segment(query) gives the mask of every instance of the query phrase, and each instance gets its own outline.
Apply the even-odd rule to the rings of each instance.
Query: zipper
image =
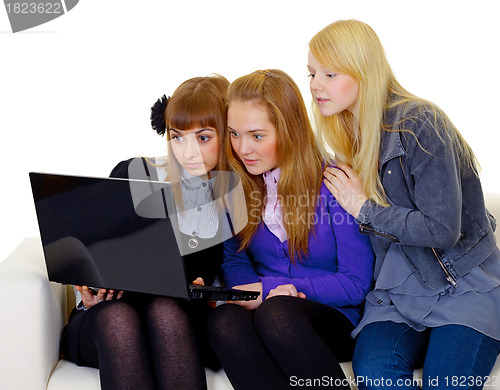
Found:
[[[447,280],[453,287],[457,288],[458,286],[455,279],[452,276],[444,265],[442,261],[437,254],[434,248],[432,248],[432,250],[439,264],[447,276]]]
[[[379,232],[372,228],[365,225],[359,225],[359,229],[362,234],[365,230],[373,233],[380,236],[391,239],[396,240],[397,240],[397,238],[393,236],[382,233]]]

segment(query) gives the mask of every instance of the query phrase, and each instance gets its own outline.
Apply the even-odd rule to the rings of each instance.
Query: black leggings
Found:
[[[138,294],[133,294],[118,300],[106,301],[99,303],[85,312],[81,311],[72,316],[63,336],[61,348],[65,356],[75,356],[79,365],[98,368],[100,372],[101,389],[105,390],[126,389],[206,389],[205,365],[218,369],[218,361],[203,336],[206,316],[211,309],[203,302],[188,302],[171,298]],[[71,326],[71,321],[81,321],[79,326]],[[78,351],[70,350],[77,347]]]
[[[275,390],[295,388],[300,383],[308,383],[307,388],[325,388],[329,387],[350,389],[345,382],[345,376],[338,362],[351,361],[355,343],[350,334],[354,327],[350,320],[338,310],[323,304],[304,299],[286,296],[277,296],[264,301],[254,313],[236,304],[226,304],[218,307],[209,314],[207,326],[208,338],[235,389],[271,389]]]

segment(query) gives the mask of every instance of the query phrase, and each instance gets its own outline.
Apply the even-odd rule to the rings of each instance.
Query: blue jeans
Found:
[[[358,335],[353,360],[353,368],[360,390],[394,388],[434,390],[441,389],[480,389],[498,378],[488,378],[500,349],[500,342],[491,338],[468,327],[459,325],[447,325],[419,332],[405,324],[384,321],[367,324]],[[413,378],[413,370],[423,366],[423,377],[421,381]]]

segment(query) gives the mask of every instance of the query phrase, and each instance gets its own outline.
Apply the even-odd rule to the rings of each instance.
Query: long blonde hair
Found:
[[[291,77],[281,70],[272,69],[255,72],[237,79],[229,86],[227,96],[228,106],[233,102],[252,102],[264,107],[277,133],[277,166],[281,168],[281,175],[278,185],[278,198],[282,201],[284,224],[287,234],[289,251],[292,262],[308,253],[308,239],[313,226],[310,216],[315,210],[317,198],[322,181],[322,156],[316,145],[313,131],[308,118],[308,114],[299,89]],[[234,152],[231,146],[230,133],[226,132],[225,151],[231,168],[241,176],[247,202],[248,224],[240,234],[241,248],[247,247],[257,231],[262,225],[262,215],[265,203],[266,190],[262,175],[255,176],[248,173],[242,162]],[[308,202],[299,202],[305,196]]]
[[[321,114],[316,104],[313,104],[313,115],[318,132],[319,144],[323,154],[327,155],[326,144],[334,151],[336,161],[350,165],[362,181],[365,193],[379,205],[387,206],[384,190],[378,174],[381,131],[410,131],[400,127],[396,129],[398,123],[384,123],[384,114],[387,109],[395,107],[403,112],[419,112],[431,110],[434,114],[435,130],[441,125],[447,134],[453,141],[463,167],[472,172],[478,173],[478,164],[472,150],[457,130],[437,106],[410,93],[398,83],[387,60],[380,40],[371,27],[357,20],[341,20],[328,25],[314,36],[309,43],[310,52],[320,64],[329,69],[336,68],[341,72],[350,75],[359,83],[359,91],[353,114],[346,110],[338,114],[326,117]],[[413,111],[410,107],[418,109]]]

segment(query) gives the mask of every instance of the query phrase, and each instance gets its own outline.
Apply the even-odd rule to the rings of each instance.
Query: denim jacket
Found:
[[[444,114],[425,108],[421,110],[416,107],[401,115],[401,109],[393,108],[386,111],[383,122],[391,125],[394,131],[382,130],[379,160],[379,175],[390,207],[383,207],[368,199],[363,205],[358,218],[361,232],[370,235],[373,248],[379,262],[383,260],[391,243],[401,244],[405,254],[425,284],[434,289],[451,285],[455,287],[460,283],[459,279],[489,256],[496,247],[494,232],[496,225],[495,219],[485,208],[483,193],[478,176],[461,167],[454,143],[445,131],[444,126],[453,126]]]

